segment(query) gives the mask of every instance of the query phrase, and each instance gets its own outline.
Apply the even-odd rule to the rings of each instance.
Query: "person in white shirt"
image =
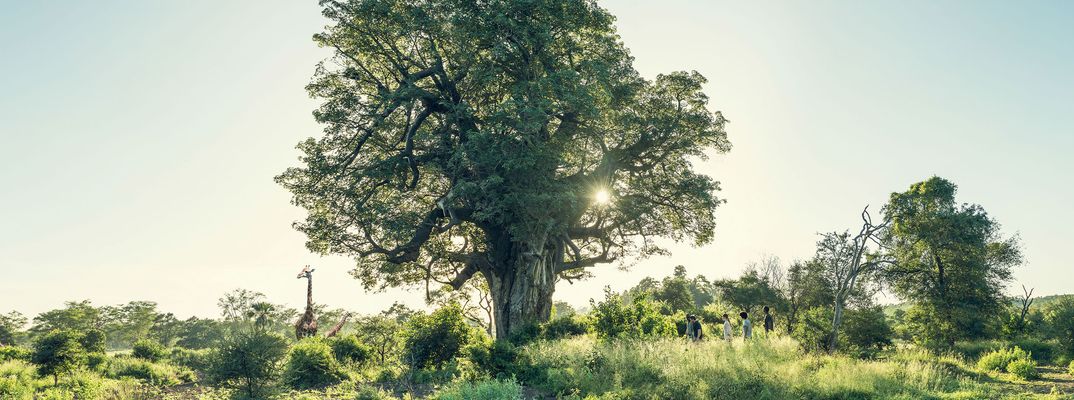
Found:
[[[740,312],[740,316],[743,320],[743,335],[744,339],[748,340],[752,338],[752,327],[751,322],[748,318],[747,312]]]
[[[730,342],[732,338],[732,329],[729,317],[729,315],[725,313],[723,316],[723,336],[724,340]]]

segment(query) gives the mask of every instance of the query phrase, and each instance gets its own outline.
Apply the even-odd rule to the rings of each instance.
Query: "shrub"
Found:
[[[1044,316],[1046,331],[1049,337],[1057,338],[1066,356],[1074,356],[1074,296],[1066,296],[1061,299],[1046,305],[1042,311]]]
[[[462,354],[463,349],[480,337],[481,333],[467,323],[460,307],[453,304],[439,309],[428,315],[416,315],[405,323],[403,361],[413,369],[421,370],[438,369]]]
[[[339,382],[342,374],[338,361],[334,358],[332,348],[320,338],[310,338],[300,341],[291,348],[284,367],[284,380],[291,387],[297,389],[305,389],[319,387]]]
[[[832,310],[826,307],[815,307],[807,310],[802,313],[795,324],[791,335],[799,344],[803,350],[813,352],[825,352],[829,350],[830,335],[832,324]]]
[[[438,400],[522,400],[522,389],[520,385],[513,381],[506,381],[490,380],[471,383],[467,382],[463,382],[444,389],[435,394],[431,399]]]
[[[54,330],[38,338],[34,343],[31,361],[38,366],[39,372],[43,375],[52,375],[55,384],[58,380],[58,374],[69,372],[81,365],[85,360],[85,353],[78,341],[79,335],[69,331]]]
[[[0,346],[0,363],[13,360],[30,361],[32,353],[31,349],[19,346]]]
[[[0,399],[27,399],[32,398],[34,392],[35,368],[31,365],[24,361],[18,360],[12,360],[4,362],[0,362]]]
[[[546,339],[553,340],[573,336],[583,335],[589,332],[590,326],[585,317],[578,315],[571,315],[571,316],[556,318],[544,324],[542,328],[542,336]]]
[[[845,342],[846,350],[860,357],[867,358],[875,357],[879,352],[892,345],[892,340],[894,333],[891,327],[888,323],[882,307],[877,306],[846,310],[841,328],[840,339]]]
[[[168,357],[171,362],[177,365],[189,368],[195,371],[207,372],[211,366],[211,353],[208,349],[197,350],[193,350],[182,348],[173,348]]]
[[[1073,360],[1069,363],[1068,368],[1068,373],[1072,375],[1074,375],[1074,360]]]
[[[369,361],[373,355],[372,349],[367,345],[363,343],[354,335],[346,335],[333,338],[329,340],[329,344],[336,359],[341,362],[357,365],[361,365]]]
[[[166,353],[165,348],[160,344],[155,341],[147,339],[142,339],[135,342],[133,345],[131,354],[136,358],[155,362],[164,358]]]
[[[389,393],[373,386],[360,386],[356,392],[354,399],[357,400],[392,400],[397,399]]]
[[[470,359],[477,368],[489,376],[499,379],[507,378],[513,375],[518,355],[517,349],[515,345],[507,341],[499,340],[501,341],[493,341],[489,344],[485,345],[475,345],[470,348]]]
[[[106,366],[108,360],[108,356],[103,353],[89,353],[86,357],[86,364],[89,369],[93,370],[97,370]]]
[[[1010,373],[1024,380],[1030,380],[1039,378],[1039,374],[1037,370],[1037,363],[1029,359],[1019,359],[1011,362],[1006,366],[1006,370]]]
[[[165,364],[157,363],[144,359],[125,357],[114,357],[109,361],[104,375],[110,378],[117,379],[127,377],[137,379],[155,386],[167,386],[187,382],[191,382],[195,380],[193,373],[189,370]]]
[[[1022,360],[1031,361],[1030,354],[1016,346],[1012,348],[1006,348],[997,350],[987,353],[979,359],[977,365],[980,370],[991,371],[1007,372],[1008,365],[1015,361]]]
[[[668,337],[676,335],[675,323],[671,318],[660,313],[658,305],[650,300],[644,295],[635,297],[630,304],[626,304],[620,295],[612,292],[606,287],[605,292],[605,300],[598,303],[591,301],[593,309],[592,314],[592,327],[597,336],[603,339],[612,339],[624,337]]]
[[[261,332],[239,333],[223,341],[220,346],[211,357],[210,375],[214,380],[240,388],[246,396],[253,398],[263,393],[265,387],[277,377],[277,370],[280,360],[284,357],[287,347],[286,339],[279,335]]]

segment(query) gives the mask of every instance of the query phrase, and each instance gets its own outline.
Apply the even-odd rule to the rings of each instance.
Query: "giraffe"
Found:
[[[348,319],[351,315],[351,313],[347,311],[342,317],[340,321],[331,329],[325,334],[325,338],[330,338],[334,336],[339,333]]]
[[[301,318],[296,322],[295,327],[296,337],[300,339],[308,337],[312,337],[316,335],[318,328],[314,313],[312,295],[312,274],[314,270],[307,264],[297,277],[298,279],[307,278],[307,299],[305,311]]]

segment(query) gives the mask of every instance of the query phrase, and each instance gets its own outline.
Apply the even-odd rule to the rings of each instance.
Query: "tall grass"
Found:
[[[528,383],[558,396],[638,399],[659,398],[692,399],[733,398],[775,399],[846,399],[869,398],[894,399],[988,397],[988,387],[975,381],[961,360],[909,353],[880,361],[866,361],[837,356],[803,354],[793,340],[783,338],[730,343],[715,341],[691,343],[676,339],[604,342],[588,337],[577,337],[560,341],[536,342],[522,349],[522,361],[527,364],[522,376]]]

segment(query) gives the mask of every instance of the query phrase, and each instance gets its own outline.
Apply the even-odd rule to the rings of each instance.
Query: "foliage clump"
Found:
[[[1003,348],[988,353],[982,356],[978,361],[977,365],[979,369],[987,371],[1005,372],[1009,372],[1009,365],[1016,361],[1032,361],[1030,353],[1017,346],[1010,348]]]
[[[1006,370],[1010,373],[1024,380],[1031,380],[1039,378],[1040,374],[1037,370],[1037,363],[1030,359],[1019,359],[1011,362],[1006,366]]]
[[[334,356],[339,362],[359,366],[365,364],[373,358],[373,352],[372,348],[364,343],[355,335],[344,335],[329,339],[328,343],[331,347]]]
[[[403,356],[403,362],[415,370],[425,370],[438,369],[461,355],[466,347],[478,341],[482,334],[475,328],[468,324],[459,305],[449,305],[439,309],[428,315],[416,315],[406,322]]]
[[[464,382],[458,383],[442,390],[433,395],[430,399],[439,400],[522,400],[522,387],[516,382],[512,381],[490,380],[484,381],[472,382]]]
[[[285,362],[283,376],[286,383],[294,389],[304,389],[320,387],[339,382],[342,376],[341,366],[334,356],[332,347],[322,339],[314,337],[301,340],[292,346]]]
[[[132,348],[132,355],[133,357],[154,362],[162,360],[166,355],[166,349],[158,342],[148,339],[142,339],[135,342]]]
[[[675,336],[677,331],[674,322],[667,316],[661,314],[658,304],[643,296],[636,297],[628,303],[618,294],[606,289],[605,299],[598,303],[592,300],[592,328],[599,338],[605,339],[649,337],[664,337]]]
[[[37,339],[34,343],[31,359],[32,363],[36,365],[42,375],[52,375],[55,383],[59,375],[73,371],[85,362],[85,352],[78,340],[81,336],[74,332],[66,330],[54,330]]]
[[[254,398],[263,393],[268,385],[272,383],[278,376],[278,368],[280,361],[285,355],[287,351],[287,342],[282,336],[261,332],[245,332],[236,334],[224,340],[212,356],[210,375],[215,381],[238,388],[248,397]]]

